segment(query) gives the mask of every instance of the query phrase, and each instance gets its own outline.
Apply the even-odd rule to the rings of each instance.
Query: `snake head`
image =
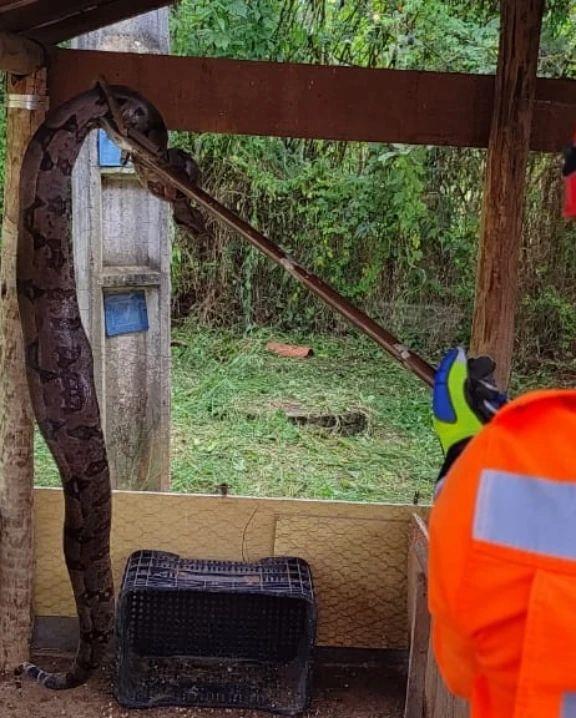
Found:
[[[142,96],[130,89],[122,86],[109,86],[102,78],[98,83],[99,90],[108,109],[107,115],[101,119],[101,124],[111,135],[126,136],[128,130],[132,130],[149,140],[151,145],[157,147],[161,154],[167,148],[168,133],[161,114]]]

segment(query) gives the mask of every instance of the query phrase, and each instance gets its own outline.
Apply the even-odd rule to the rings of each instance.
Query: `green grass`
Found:
[[[183,345],[173,349],[172,464],[172,486],[174,491],[213,493],[221,483],[227,483],[231,494],[373,501],[412,501],[416,491],[428,499],[442,457],[430,426],[430,394],[416,379],[390,361],[381,351],[362,337],[299,336],[261,330],[246,335],[187,327],[173,333]],[[368,415],[368,426],[365,432],[348,438],[324,429],[293,425],[277,407],[278,402],[298,402],[311,411],[361,409]],[[314,356],[306,360],[285,359],[266,352],[265,345],[269,339],[309,344],[314,350]],[[37,440],[37,474],[40,485],[58,485],[58,475],[43,441]]]
[[[35,447],[35,484],[39,486],[51,487],[60,486],[60,479],[59,474],[51,455],[43,439],[38,430],[36,430],[34,439]]]
[[[281,336],[262,330],[242,338],[227,332],[202,332],[180,335],[187,346],[176,351],[173,372],[173,439],[172,478],[174,490],[211,492],[224,481],[235,494],[363,500],[412,500],[416,490],[428,495],[441,459],[430,425],[428,392],[414,379],[392,363],[366,341],[357,338],[337,339],[324,336]],[[311,410],[339,411],[360,408],[370,417],[367,432],[348,438],[326,430],[293,424],[276,407],[277,402],[297,402]],[[278,357],[265,351],[265,344],[270,338],[310,344],[315,356],[304,361]]]
[[[353,335],[341,339],[324,335],[304,336],[261,330],[244,335],[225,330],[199,330],[192,325],[173,332],[180,345],[173,349],[172,462],[172,486],[174,491],[213,493],[222,482],[228,484],[231,494],[373,501],[411,501],[418,490],[423,500],[429,498],[442,455],[431,427],[430,393],[419,381],[395,364],[367,339]],[[293,425],[277,407],[279,402],[297,402],[312,411],[361,409],[368,415],[368,428],[364,433],[347,438],[323,429]],[[558,366],[537,366],[527,375],[514,375],[512,395],[536,387],[574,384],[575,362]],[[283,359],[266,351],[265,344],[269,339],[311,345],[315,356],[306,360]],[[36,437],[37,483],[57,487],[60,478],[42,438]]]

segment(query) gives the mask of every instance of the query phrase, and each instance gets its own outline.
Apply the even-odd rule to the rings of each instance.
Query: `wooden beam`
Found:
[[[32,527],[33,452],[33,420],[25,369],[23,344],[16,290],[16,260],[19,214],[20,169],[25,150],[33,134],[45,117],[44,103],[46,80],[45,70],[23,78],[7,77],[7,137],[5,171],[5,192],[0,273],[0,636],[0,671],[12,669],[28,657],[31,628],[31,606],[33,570]],[[15,95],[24,95],[24,102],[14,102]],[[33,105],[34,109],[26,109],[26,104]]]
[[[420,516],[414,514],[411,530],[408,559],[408,610],[411,629],[411,641],[404,718],[422,718],[426,716],[438,716],[444,718],[469,718],[469,709],[465,701],[450,694],[439,672],[433,649],[430,633],[430,617],[428,613],[427,589],[429,536],[427,528]]]
[[[490,354],[497,362],[496,379],[501,388],[506,388],[510,374],[514,337],[514,326],[523,217],[525,178],[533,115],[539,42],[544,4],[544,0],[503,0],[498,65],[496,78],[494,106],[486,171],[480,247],[476,283],[476,294],[471,347],[475,354]],[[573,123],[574,113],[567,113]]]
[[[138,90],[158,107],[171,130],[329,139],[482,147],[488,146],[493,100],[494,76],[488,76],[239,61],[223,59],[190,58],[57,49],[52,53],[49,83],[54,107],[93,85],[100,74],[111,83],[125,84]],[[576,118],[576,80],[538,80],[531,148],[539,151],[559,152],[571,136]]]
[[[3,30],[15,33],[24,33],[35,27],[56,23],[60,19],[83,11],[87,8],[96,4],[93,0],[77,0],[73,3],[69,0],[52,0],[48,3],[32,0],[21,2],[11,0],[0,4],[0,23]]]
[[[17,75],[26,75],[36,71],[45,65],[45,53],[43,47],[39,44],[24,37],[5,32],[0,32],[0,71],[13,73]]]
[[[428,569],[428,529],[421,517],[416,514],[412,518],[407,569],[408,597],[408,612],[410,631],[410,649],[404,718],[421,718],[425,715],[426,703],[426,673],[428,657],[430,626],[430,615],[428,609],[427,573]]]

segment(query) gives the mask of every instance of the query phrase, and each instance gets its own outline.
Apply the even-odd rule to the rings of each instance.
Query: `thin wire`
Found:
[[[242,537],[242,542],[241,549],[242,559],[245,563],[247,560],[245,551],[246,539],[248,530],[252,523],[259,509],[257,506],[253,511],[250,517],[243,530]]]

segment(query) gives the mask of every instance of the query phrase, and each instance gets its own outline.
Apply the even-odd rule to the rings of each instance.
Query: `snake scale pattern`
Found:
[[[70,670],[63,674],[49,673],[29,663],[22,665],[23,673],[52,689],[72,688],[85,682],[102,663],[113,631],[115,603],[110,554],[111,506],[110,474],[94,379],[92,351],[81,321],[76,289],[71,228],[71,175],[79,152],[90,131],[114,121],[105,96],[96,88],[73,99],[50,113],[31,141],[24,158],[21,179],[21,209],[18,246],[18,296],[24,340],[27,375],[36,420],[59,469],[65,497],[64,553],[76,604],[80,634],[76,656]],[[174,162],[196,182],[198,173],[194,161],[178,150],[167,151],[167,132],[160,114],[141,95],[122,87],[112,87],[113,93],[125,125],[138,131],[165,153],[166,163]],[[181,196],[156,184],[136,165],[142,182],[154,193],[172,202],[176,221],[184,225],[198,220],[197,212]]]

